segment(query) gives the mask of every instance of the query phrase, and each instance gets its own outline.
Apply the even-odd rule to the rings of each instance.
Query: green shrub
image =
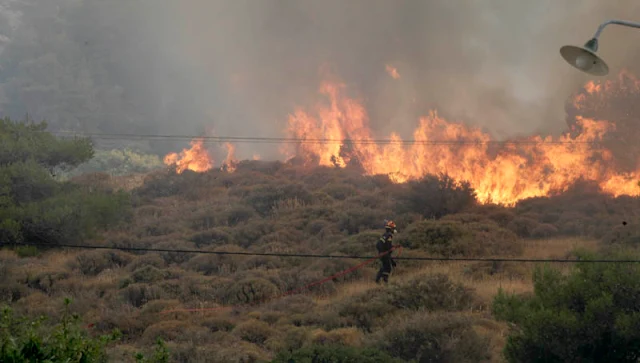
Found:
[[[475,204],[475,192],[468,183],[456,181],[445,175],[428,175],[417,181],[410,181],[403,187],[396,188],[394,192],[398,201],[398,211],[402,213],[407,212],[417,213],[427,218],[440,218],[446,215],[459,212]]]
[[[372,345],[394,357],[404,361],[425,362],[477,362],[490,360],[490,341],[476,333],[473,328],[474,319],[463,315],[448,313],[422,313],[405,318],[398,321],[391,321],[386,329],[378,334],[378,338],[373,341]]]
[[[576,265],[569,275],[547,267],[537,267],[533,276],[534,294],[529,296],[510,295],[501,291],[495,298],[492,309],[497,319],[509,321],[515,325],[509,335],[504,351],[507,360],[513,362],[542,362],[579,361],[636,362],[640,356],[640,311],[637,302],[640,297],[640,268],[637,264],[591,263],[585,262]],[[582,254],[581,261],[598,257]],[[621,254],[613,257],[630,258]]]
[[[131,277],[134,283],[151,283],[163,280],[164,278],[168,276],[167,272],[152,266],[146,266],[138,269],[134,271],[131,275]]]
[[[247,278],[233,284],[228,290],[224,299],[225,302],[231,304],[247,304],[262,301],[271,297],[278,293],[278,288],[272,283],[267,280],[260,278]]]
[[[47,319],[43,317],[35,320],[15,317],[12,310],[5,306],[0,313],[0,362],[21,362],[36,361],[43,362],[47,361],[84,362],[107,362],[106,348],[108,344],[118,339],[120,335],[116,330],[111,334],[98,337],[90,337],[80,326],[81,321],[78,316],[70,313],[69,308],[71,301],[66,298],[64,313],[61,320],[50,329],[41,324]]]
[[[481,256],[516,255],[522,252],[524,246],[519,242],[515,234],[508,230],[500,227],[496,223],[486,220],[465,222],[445,219],[441,220],[430,220],[420,221],[408,226],[406,230],[399,234],[398,241],[404,247],[424,250],[432,254],[447,256]]]

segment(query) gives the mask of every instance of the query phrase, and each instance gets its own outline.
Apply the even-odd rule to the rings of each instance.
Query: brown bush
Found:
[[[224,294],[223,301],[229,304],[247,304],[262,301],[276,295],[279,291],[275,285],[266,279],[258,278],[247,278],[239,281],[228,287],[228,291]]]
[[[165,341],[186,342],[192,340],[197,341],[201,344],[205,344],[209,339],[210,335],[207,328],[195,325],[184,321],[169,320],[167,321],[161,321],[154,324],[145,329],[140,340],[145,344],[151,345],[159,338]]]
[[[140,307],[152,300],[161,299],[164,297],[163,291],[160,287],[156,286],[150,286],[146,284],[142,283],[137,283],[129,285],[120,292],[121,297],[123,298],[126,303],[130,304],[135,307]]]
[[[482,280],[489,276],[500,275],[511,280],[521,280],[528,275],[529,267],[523,264],[509,263],[497,261],[492,262],[480,262],[472,264],[463,270],[465,275],[475,280]]]
[[[134,258],[132,255],[119,251],[97,250],[80,253],[72,263],[70,267],[81,270],[79,271],[86,275],[96,275],[107,269],[120,268],[124,267]]]
[[[127,270],[134,271],[138,269],[143,267],[150,266],[160,269],[164,268],[166,265],[164,259],[157,253],[153,252],[151,253],[147,253],[138,257],[134,259],[127,265]]]
[[[245,256],[210,254],[199,254],[192,257],[188,262],[184,264],[185,268],[202,273],[206,275],[213,275],[213,274],[226,276],[231,275],[237,272],[239,268],[244,262],[246,258]],[[246,250],[238,246],[232,245],[225,245],[214,248],[213,252],[246,252]]]
[[[0,285],[0,303],[8,303],[10,304],[19,300],[25,297],[30,293],[29,288],[22,283],[15,281],[10,281],[4,280]]]
[[[406,247],[421,249],[433,254],[445,256],[454,256],[459,255],[472,256],[516,255],[522,253],[523,247],[514,234],[508,230],[501,228],[496,224],[489,221],[464,223],[457,221],[443,219],[442,221],[428,220],[417,222],[409,226],[406,231],[400,234],[398,240],[400,244]]]
[[[354,347],[361,347],[364,339],[363,333],[355,328],[350,327],[348,328],[341,328],[329,331],[319,330],[312,332],[311,342],[314,344],[329,345],[342,345]]]
[[[205,327],[209,329],[209,331],[213,333],[218,332],[230,332],[235,328],[235,324],[229,320],[224,318],[218,317],[210,317],[204,319],[201,324]]]
[[[389,303],[396,308],[416,310],[423,309],[433,311],[437,310],[458,311],[470,308],[476,303],[476,298],[473,289],[467,287],[461,284],[452,282],[446,274],[436,274],[434,275],[420,275],[400,284],[392,284],[390,289],[386,290],[389,296]]]
[[[336,200],[344,200],[350,197],[357,195],[358,191],[355,186],[344,183],[330,183],[320,190],[321,192],[325,193],[331,197]]]
[[[371,346],[385,351],[394,357],[419,362],[475,362],[488,361],[491,357],[490,350],[490,340],[479,335],[473,328],[475,319],[463,315],[447,313],[420,313],[420,314],[390,322],[385,330],[379,332],[371,342]]]
[[[547,238],[558,235],[558,230],[554,225],[547,223],[543,223],[541,224],[540,224],[531,231],[531,237],[538,238]]]
[[[263,322],[255,320],[248,320],[237,325],[233,330],[233,334],[246,341],[254,344],[263,345],[268,339],[276,336],[279,333],[267,324]]]
[[[226,244],[230,242],[231,238],[230,231],[226,230],[222,228],[212,228],[207,230],[206,230],[192,234],[188,239],[196,244],[196,247],[200,248],[204,246],[218,246]]]
[[[71,275],[66,271],[56,270],[52,269],[52,270],[29,272],[26,279],[26,285],[30,288],[39,290],[47,294],[50,294],[59,281],[67,279]]]
[[[532,237],[532,231],[539,226],[539,222],[532,218],[519,216],[516,217],[509,223],[508,228],[519,236],[522,237]]]

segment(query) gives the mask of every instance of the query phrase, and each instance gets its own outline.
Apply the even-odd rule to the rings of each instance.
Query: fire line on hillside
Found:
[[[299,107],[290,115],[286,131],[286,137],[303,140],[325,139],[338,140],[357,140],[357,142],[305,142],[282,145],[281,150],[287,160],[296,157],[311,165],[344,167],[357,160],[367,175],[387,174],[395,183],[401,183],[430,174],[447,174],[456,180],[469,182],[476,192],[479,202],[512,205],[522,199],[549,195],[554,192],[562,192],[581,179],[596,181],[604,192],[614,195],[640,195],[640,169],[623,172],[617,167],[611,151],[594,145],[617,127],[614,123],[576,115],[574,120],[580,131],[576,134],[566,134],[558,138],[533,136],[500,145],[496,152],[489,135],[478,129],[446,121],[434,111],[420,119],[410,144],[404,144],[398,134],[392,133],[388,143],[378,143],[370,127],[366,110],[360,102],[343,94],[345,86],[339,83],[324,82],[319,91],[328,101],[311,111]],[[178,174],[187,169],[203,173],[215,166],[210,152],[204,147],[201,139],[194,139],[189,149],[167,155],[163,161],[168,165],[174,165]],[[640,93],[640,84],[632,75],[622,72],[618,83],[608,81],[603,84],[589,82],[571,101],[578,111],[583,105],[587,97],[608,92],[630,92],[629,80],[633,77],[636,92]],[[227,157],[221,166],[225,170],[233,173],[238,162],[235,158],[235,145],[226,143]]]

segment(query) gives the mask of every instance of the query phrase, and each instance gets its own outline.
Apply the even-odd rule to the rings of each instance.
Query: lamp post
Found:
[[[606,21],[600,24],[596,32],[592,38],[586,42],[584,46],[580,47],[571,45],[566,45],[560,48],[561,56],[572,66],[588,74],[598,76],[603,76],[607,75],[609,70],[607,64],[599,57],[595,54],[598,49],[598,39],[604,28],[608,25],[613,24],[636,28],[640,28],[640,23],[614,19]]]

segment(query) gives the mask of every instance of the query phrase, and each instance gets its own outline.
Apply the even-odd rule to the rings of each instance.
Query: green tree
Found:
[[[534,293],[529,296],[510,295],[500,291],[493,302],[493,313],[499,319],[513,323],[515,327],[510,334],[504,352],[510,362],[637,362],[640,357],[640,304],[640,268],[639,264],[579,262],[568,276],[551,267],[538,267],[534,274]],[[579,254],[582,260],[595,259],[593,255]]]
[[[0,312],[0,361],[8,363],[32,362],[107,362],[106,347],[109,343],[119,339],[120,334],[117,330],[110,334],[92,338],[86,331],[81,328],[79,316],[70,313],[69,307],[71,300],[65,299],[65,306],[61,321],[51,328],[42,324],[47,318],[30,319],[23,317],[16,317],[10,307],[4,307]]]
[[[46,131],[47,123],[15,122],[6,118],[0,120],[0,241],[10,243],[31,242],[62,243],[91,236],[97,229],[106,227],[126,216],[123,212],[129,202],[128,195],[121,192],[96,191],[66,182],[58,182],[54,177],[55,172],[59,170],[67,171],[92,158],[93,148],[90,139],[59,139]]]

